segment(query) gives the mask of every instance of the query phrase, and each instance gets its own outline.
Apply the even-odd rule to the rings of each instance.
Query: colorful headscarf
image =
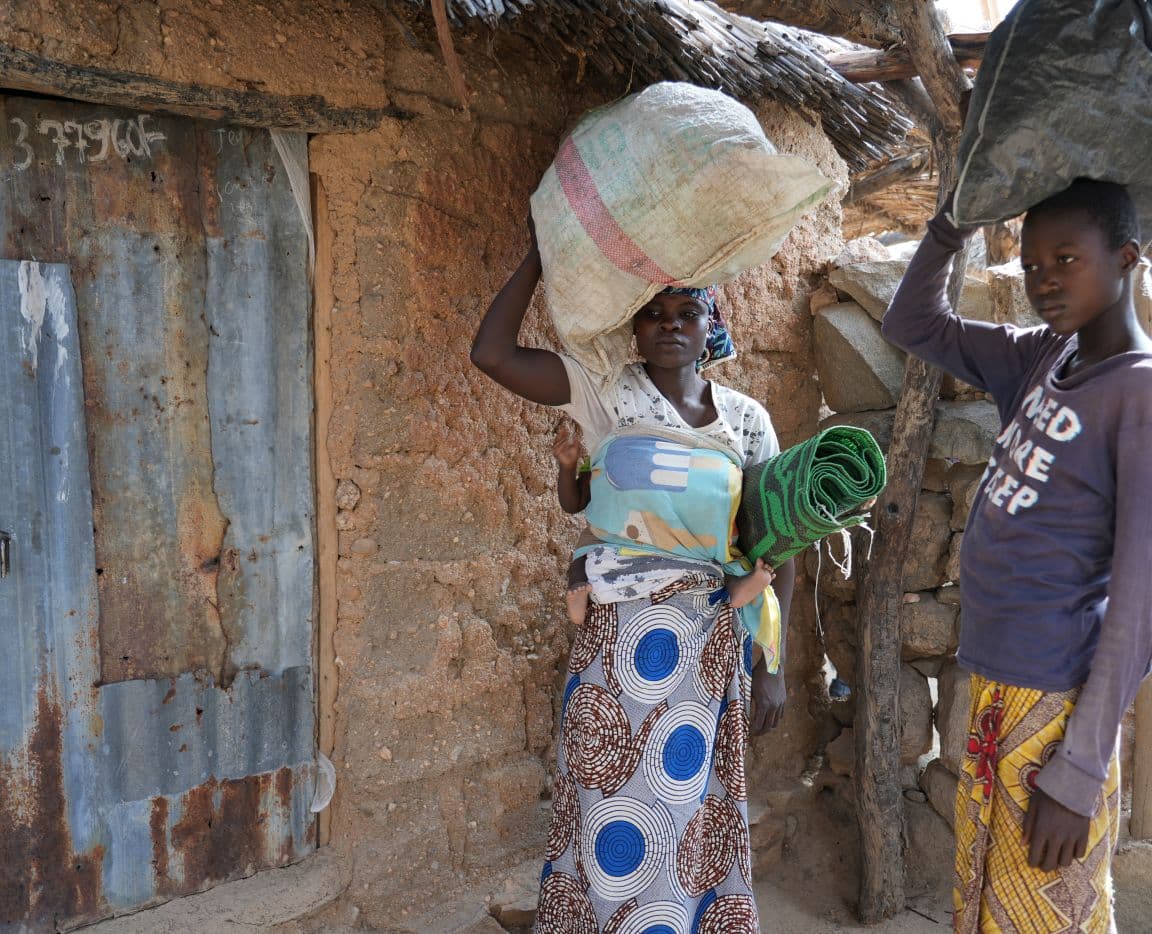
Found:
[[[663,290],[663,294],[674,294],[687,295],[703,303],[709,309],[708,332],[704,353],[695,365],[698,372],[725,361],[735,358],[737,354],[730,334],[724,322],[717,305],[717,289],[715,285],[704,288],[670,287]]]

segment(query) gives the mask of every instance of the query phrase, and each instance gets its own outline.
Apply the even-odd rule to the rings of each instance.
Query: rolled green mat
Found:
[[[882,452],[869,431],[849,426],[834,426],[773,457],[744,471],[742,500],[737,515],[740,548],[752,562],[762,557],[773,568],[827,535],[865,521],[855,510],[882,491],[886,483],[886,467]]]

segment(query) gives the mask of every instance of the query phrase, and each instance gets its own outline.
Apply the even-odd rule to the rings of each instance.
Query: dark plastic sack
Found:
[[[1152,9],[1146,0],[1021,0],[989,37],[983,62],[977,76],[960,145],[955,220],[962,225],[984,224],[1021,214],[1031,206],[1068,186],[1078,176],[1127,184],[1140,212],[1145,238],[1152,234]]]

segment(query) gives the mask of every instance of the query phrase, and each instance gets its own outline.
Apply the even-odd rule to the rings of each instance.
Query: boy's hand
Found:
[[[552,449],[552,453],[560,468],[567,470],[575,471],[580,461],[582,448],[580,438],[566,421],[560,427],[557,432]]]
[[[947,195],[940,207],[937,213],[937,218],[943,218],[949,225],[954,227],[964,239],[968,239],[977,232],[980,228],[979,226],[967,226],[959,227],[954,224],[952,219],[954,216],[954,204],[956,191],[954,187]]]
[[[1067,808],[1041,790],[1035,788],[1023,821],[1023,843],[1029,850],[1028,859],[1029,865],[1047,872],[1066,867],[1075,859],[1081,859],[1086,853],[1089,835],[1090,819]]]

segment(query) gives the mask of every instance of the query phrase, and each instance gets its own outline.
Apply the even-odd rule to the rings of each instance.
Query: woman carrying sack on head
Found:
[[[654,295],[631,319],[641,363],[627,364],[603,379],[569,356],[518,344],[520,328],[542,271],[534,231],[527,256],[491,304],[474,339],[471,361],[494,380],[524,399],[560,408],[579,424],[594,460],[589,520],[600,543],[585,548],[593,607],[576,634],[566,676],[553,805],[536,931],[600,931],[625,921],[682,932],[693,929],[751,933],[760,930],[752,890],[744,759],[748,735],[773,728],[781,718],[785,697],[782,664],[794,570],[791,560],[774,571],[742,561],[730,542],[743,469],[780,451],[768,414],[759,402],[700,376],[699,364],[725,343],[711,290],[672,288]],[[764,646],[764,656],[753,666],[753,633]]]

